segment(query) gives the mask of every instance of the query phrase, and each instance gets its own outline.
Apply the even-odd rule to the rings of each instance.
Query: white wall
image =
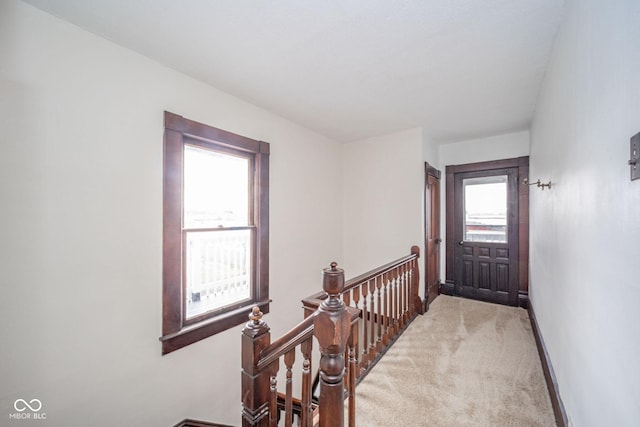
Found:
[[[427,162],[433,167],[438,169],[440,165],[439,152],[440,147],[438,143],[434,140],[426,132],[423,128],[422,135],[422,142],[423,162]]]
[[[48,419],[32,425],[113,425],[170,426],[186,417],[240,425],[240,326],[170,354],[160,356],[161,310],[162,162],[163,110],[167,110],[189,118],[271,143],[271,279],[272,313],[265,318],[278,335],[303,318],[299,300],[321,288],[320,269],[342,256],[342,183],[341,145],[320,136],[14,0],[0,2],[0,184],[2,244],[0,248],[0,416],[4,425],[16,399],[40,399]]]
[[[442,173],[441,182],[441,236],[443,240],[440,257],[442,281],[446,280],[446,195],[446,166],[513,158],[529,155],[530,131],[521,131],[507,134],[457,142],[440,144],[439,149],[440,168]]]
[[[422,217],[423,168],[422,157],[423,142],[421,128],[416,128],[400,132],[345,144],[343,148],[344,164],[344,264],[346,277],[352,277],[395,259],[409,254],[411,246],[417,245],[423,248]]]
[[[640,182],[629,180],[629,140],[640,128],[640,5],[637,0],[570,0],[549,65],[532,127],[530,170],[532,177],[553,181],[551,191],[531,191],[531,277],[530,296],[557,379],[562,399],[572,426],[637,426],[640,419],[640,314],[638,307],[640,296]]]
[[[488,137],[451,143],[444,143],[439,146],[439,151],[440,163],[444,173],[445,166],[513,158],[529,155],[529,131],[521,131],[519,132],[510,133]]]

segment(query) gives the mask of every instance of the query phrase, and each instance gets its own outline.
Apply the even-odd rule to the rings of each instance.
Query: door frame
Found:
[[[437,169],[425,161],[424,190],[424,245],[425,249],[424,262],[424,291],[423,312],[428,311],[429,304],[433,301],[429,297],[429,285],[433,280],[437,278],[438,284],[438,294],[441,280],[440,257],[441,248],[440,243],[442,242],[441,235],[442,234],[440,217],[441,199],[441,171]],[[431,205],[431,195],[428,182],[430,175],[438,180],[438,205],[436,211],[436,219],[430,214],[433,212]],[[438,223],[438,229],[437,244],[434,248],[430,248],[428,241],[430,223],[434,221]],[[430,250],[434,250],[436,259],[436,278],[430,277],[429,272],[429,260],[431,255]]]
[[[529,156],[515,158],[458,165],[446,165],[446,172],[446,267],[446,279],[441,291],[446,294],[455,295],[455,241],[456,225],[454,215],[455,188],[453,176],[457,173],[494,170],[495,169],[518,168],[517,182],[518,186],[518,297],[518,306],[528,308],[529,257],[529,186],[524,183],[529,174]]]

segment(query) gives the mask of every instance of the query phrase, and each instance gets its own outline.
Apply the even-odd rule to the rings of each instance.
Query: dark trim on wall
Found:
[[[440,289],[440,293],[447,295],[453,296],[455,293],[455,282],[452,280],[446,279],[445,283],[441,283]]]
[[[220,424],[207,422],[203,421],[199,421],[190,419],[186,419],[176,424],[174,427],[235,427],[233,426],[226,425]]]
[[[441,177],[441,171],[438,170],[432,166],[427,162],[425,162],[427,175],[433,176],[438,179],[442,178]]]
[[[518,183],[519,205],[518,209],[519,215],[518,221],[519,247],[518,253],[519,279],[519,294],[525,294],[528,302],[529,274],[529,185],[520,185],[525,179],[529,180],[529,157],[518,157]],[[520,305],[522,307],[526,308],[526,306]]]
[[[522,308],[527,309],[529,308],[529,303],[528,292],[525,292],[519,291],[518,298],[518,306]]]
[[[541,362],[555,417],[556,423],[558,427],[568,427],[568,421],[565,409],[561,400],[556,379],[551,362],[541,335],[533,308],[530,303],[527,309],[528,311],[533,333],[535,338],[540,360]]]

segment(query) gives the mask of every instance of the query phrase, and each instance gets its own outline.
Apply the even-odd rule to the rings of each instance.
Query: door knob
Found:
[[[462,240],[458,242],[458,245],[462,246],[464,243],[464,241]]]
[[[437,244],[441,243],[442,241],[443,240],[439,238],[435,238],[437,239],[434,239],[434,243]]]

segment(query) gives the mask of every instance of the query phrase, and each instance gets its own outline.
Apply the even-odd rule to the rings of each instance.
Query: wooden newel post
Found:
[[[270,376],[268,368],[258,372],[257,365],[261,351],[270,345],[270,328],[262,319],[263,314],[258,307],[254,307],[249,316],[250,320],[246,325],[242,332],[242,423],[242,427],[256,426],[265,427],[269,425],[269,416]]]
[[[411,265],[412,273],[411,292],[413,303],[413,308],[412,315],[417,313],[424,314],[424,308],[423,303],[419,295],[419,266],[420,248],[417,246],[412,246],[411,253],[417,255],[417,258],[413,261]],[[428,298],[428,295],[425,295],[425,298]]]
[[[321,358],[319,366],[320,374],[319,423],[320,427],[344,427],[344,385],[345,365],[344,354],[351,327],[351,317],[340,296],[344,288],[344,271],[338,268],[336,263],[332,262],[330,268],[323,270],[323,288],[329,297],[322,302],[314,318],[314,332],[320,346]]]

